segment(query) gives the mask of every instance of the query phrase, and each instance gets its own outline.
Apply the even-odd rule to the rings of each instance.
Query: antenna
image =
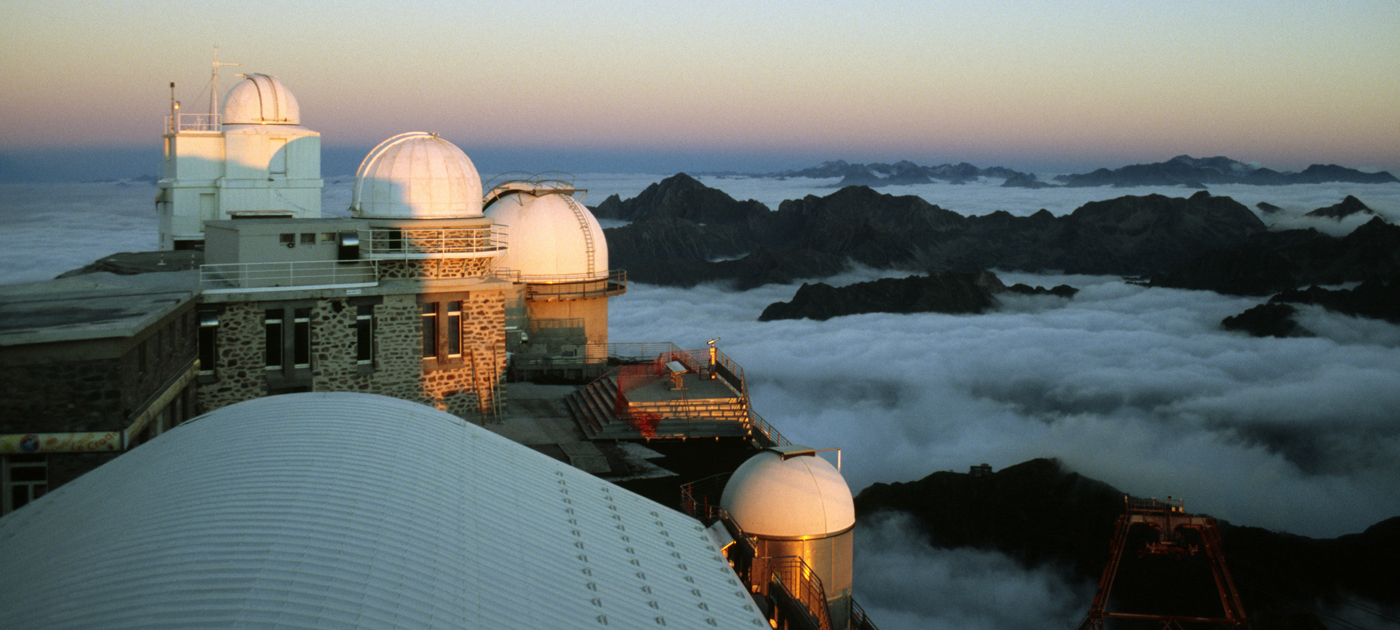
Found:
[[[210,95],[209,113],[211,117],[211,122],[217,120],[218,110],[217,102],[219,97],[218,74],[220,66],[239,66],[242,64],[236,63],[219,62],[218,57],[218,46],[214,46],[214,57],[212,65],[212,85]]]

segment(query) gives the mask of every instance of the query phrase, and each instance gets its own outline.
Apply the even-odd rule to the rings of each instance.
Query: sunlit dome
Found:
[[[229,125],[244,124],[268,124],[301,125],[301,120],[298,102],[289,90],[276,77],[257,73],[248,75],[228,92],[224,102],[222,122]]]
[[[351,205],[352,214],[358,218],[407,219],[472,218],[482,216],[482,183],[474,164],[460,148],[435,134],[420,132],[409,132],[389,138],[373,149],[365,158],[358,169]]]
[[[599,279],[608,276],[608,251],[602,228],[588,209],[569,194],[543,192],[537,195],[521,192],[506,195],[490,206],[486,214],[496,223],[505,226],[510,240],[510,248],[499,262],[499,266],[520,272],[523,280],[576,279]]]
[[[852,495],[841,474],[830,463],[806,450],[806,455],[789,455],[774,449],[767,449],[750,458],[734,472],[724,489],[720,503],[746,532],[760,536],[794,537],[822,536],[841,532],[854,526],[855,516]],[[803,447],[787,447],[788,451],[801,451]]]
[[[752,600],[698,521],[444,412],[405,400],[359,393],[303,393],[259,398],[228,406],[185,423],[0,519],[0,604],[6,630],[80,628],[587,628],[598,627],[768,628]]]

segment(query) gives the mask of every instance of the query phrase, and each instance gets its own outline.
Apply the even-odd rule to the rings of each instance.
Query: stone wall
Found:
[[[243,303],[228,303],[220,313],[216,345],[217,351],[213,377],[199,386],[199,413],[206,413],[230,404],[266,395],[268,390],[265,372],[265,345],[264,312],[257,302]],[[205,370],[210,366],[200,366]]]
[[[311,391],[348,391],[377,393],[429,405],[469,419],[493,415],[506,365],[504,320],[505,300],[502,289],[434,295],[401,294],[382,296],[382,302],[373,306],[373,363],[367,367],[358,363],[357,307],[341,297],[315,300],[311,317],[312,364],[311,369]],[[265,352],[264,306],[256,303],[230,303],[219,316],[218,360],[214,382],[199,385],[200,413],[268,394]],[[462,355],[427,359],[422,356],[422,302],[462,301]],[[445,317],[439,317],[439,334],[445,338]]]
[[[493,256],[478,258],[439,258],[420,260],[379,260],[379,276],[381,280],[437,278],[448,279],[476,278],[488,275],[495,266],[496,260]]]

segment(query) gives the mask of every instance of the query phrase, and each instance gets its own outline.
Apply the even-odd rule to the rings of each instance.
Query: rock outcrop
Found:
[[[686,285],[719,279],[758,278],[745,264],[726,264],[715,260],[741,258],[763,247],[769,251],[762,262],[798,271],[824,256],[877,268],[933,273],[997,268],[1010,270],[1132,275],[1164,274],[1209,251],[1239,246],[1267,228],[1248,208],[1228,198],[1199,193],[1187,199],[1160,196],[1126,197],[1086,204],[1069,215],[1057,217],[1044,210],[1023,218],[1001,211],[971,218],[943,209],[915,196],[890,196],[864,186],[845,187],[823,197],[811,196],[783,202],[775,212],[755,202],[738,202],[681,174],[659,182],[633,201],[607,200],[599,207],[599,215],[634,221],[630,225],[606,230],[613,266],[626,268],[636,281]],[[688,203],[705,210],[680,211]]]
[[[967,273],[950,271],[941,274],[894,279],[890,278],[837,287],[823,283],[803,284],[790,301],[770,304],[759,317],[760,321],[787,319],[803,319],[826,320],[834,317],[866,313],[922,313],[973,314],[982,313],[999,305],[997,295],[1009,292],[1024,295],[1051,295],[1068,299],[1078,291],[1066,284],[1049,289],[1018,284],[1007,288],[994,273],[986,271]]]
[[[1198,158],[1182,155],[1160,163],[1130,165],[1115,169],[1100,168],[1089,173],[1066,175],[1055,178],[1066,186],[1077,187],[1112,186],[1117,187],[1140,186],[1183,186],[1191,188],[1204,188],[1208,185],[1219,184],[1278,185],[1336,182],[1369,184],[1400,182],[1397,178],[1387,172],[1368,173],[1336,165],[1313,165],[1298,173],[1281,172],[1254,166],[1223,157]]]
[[[1124,510],[1124,494],[1108,485],[1067,470],[1055,460],[1037,459],[982,476],[942,471],[913,482],[869,485],[854,498],[859,523],[869,523],[888,513],[908,514],[928,543],[937,548],[967,547],[999,550],[1029,567],[1048,566],[1065,567],[1083,582],[1096,583],[1108,558],[1115,520]],[[1400,564],[1400,516],[1380,522],[1360,533],[1322,540],[1220,522],[1225,557],[1255,629],[1321,627],[1316,616],[1307,612],[1317,603],[1333,601],[1355,594],[1386,606],[1400,605],[1400,581],[1393,569]],[[1126,580],[1115,585],[1115,596],[1131,598],[1143,596]],[[1213,596],[1213,585],[1204,591]]]

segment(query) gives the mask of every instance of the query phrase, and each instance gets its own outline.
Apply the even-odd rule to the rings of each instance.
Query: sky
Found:
[[[0,157],[40,151],[118,156],[117,149],[155,148],[173,82],[186,113],[206,105],[214,46],[223,61],[243,64],[222,69],[221,92],[243,71],[279,76],[298,98],[306,125],[322,133],[323,145],[364,150],[403,130],[435,131],[462,147],[484,171],[565,169],[577,172],[794,169],[833,159],[860,161],[968,162],[1046,172],[1069,172],[1164,160],[1179,154],[1229,157],[1286,171],[1321,162],[1400,172],[1400,4],[1387,0],[1332,3],[1231,0],[1129,3],[1107,1],[871,2],[521,2],[467,3],[432,0],[398,3],[130,0],[9,0],[0,33]]]

